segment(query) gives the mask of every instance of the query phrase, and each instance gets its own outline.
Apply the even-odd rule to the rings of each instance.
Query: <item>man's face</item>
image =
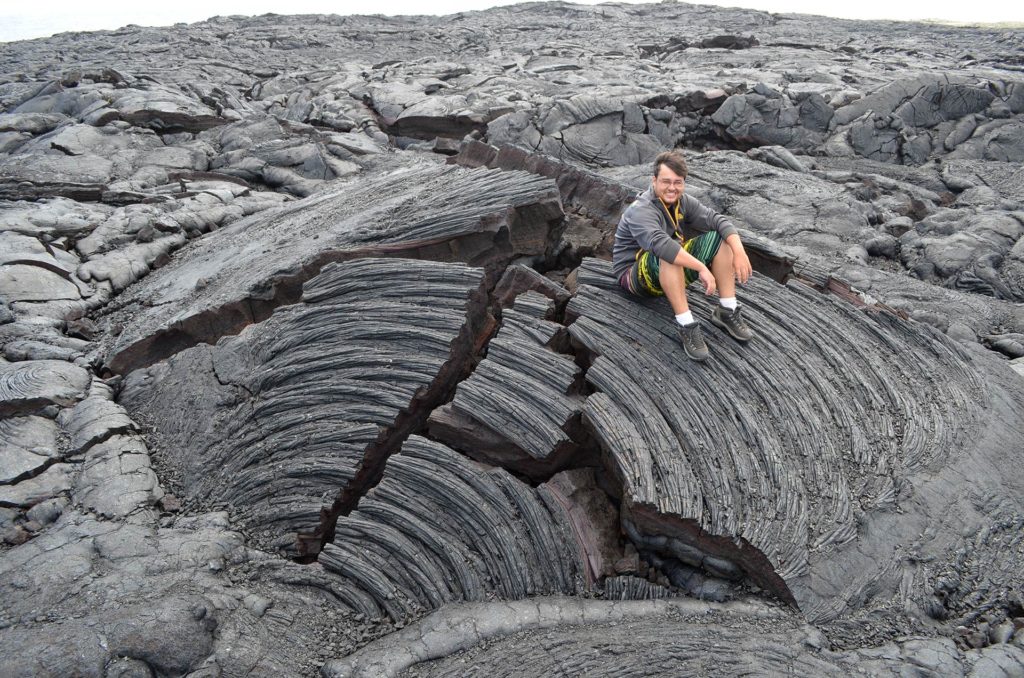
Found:
[[[667,204],[671,204],[678,200],[683,193],[685,187],[685,183],[682,177],[678,175],[663,163],[659,168],[658,173],[652,180],[652,182],[656,195]]]

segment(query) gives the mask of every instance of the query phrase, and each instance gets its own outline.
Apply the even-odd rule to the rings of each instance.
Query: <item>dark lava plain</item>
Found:
[[[541,2],[442,17],[302,16],[223,17],[162,29],[135,27],[0,44],[0,676],[622,676],[759,675],[1024,676],[1024,33],[1012,29],[853,21],[666,2],[644,5]],[[693,364],[681,351],[666,302],[625,297],[610,274],[610,244],[619,213],[648,182],[653,156],[677,145],[689,156],[688,191],[738,225],[756,270],[739,295],[757,337],[742,347],[707,323],[711,359]],[[704,321],[716,302],[693,289],[690,304]]]

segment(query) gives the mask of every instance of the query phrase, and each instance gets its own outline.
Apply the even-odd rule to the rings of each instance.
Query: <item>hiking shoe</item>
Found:
[[[701,323],[695,322],[694,323],[679,327],[679,334],[681,343],[688,357],[695,361],[703,361],[708,357],[709,353],[707,346],[704,340],[700,324]]]
[[[741,315],[741,308],[737,307],[735,310],[731,311],[719,305],[712,314],[711,319],[712,323],[718,327],[724,330],[737,341],[745,343],[751,339],[753,335],[749,327]]]

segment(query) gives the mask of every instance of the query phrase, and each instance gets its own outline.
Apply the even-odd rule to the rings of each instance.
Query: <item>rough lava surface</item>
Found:
[[[139,27],[0,44],[0,676],[279,676],[1024,675],[1024,34],[1014,29],[852,21],[667,2],[643,5],[540,2],[438,17],[236,15],[162,29]],[[757,337],[742,347],[707,323],[711,360],[696,365],[682,354],[665,300],[627,298],[610,275],[610,244],[620,211],[648,184],[652,157],[670,147],[684,148],[691,167],[686,189],[738,225],[757,272],[738,294]],[[691,305],[704,320],[717,302],[692,288]]]

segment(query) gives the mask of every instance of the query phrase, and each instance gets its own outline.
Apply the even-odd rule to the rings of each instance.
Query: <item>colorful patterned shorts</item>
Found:
[[[629,292],[643,296],[664,296],[659,282],[660,264],[659,258],[647,250],[640,250],[633,265],[619,278],[620,285]],[[711,262],[717,253],[722,241],[720,234],[716,231],[710,231],[683,243],[683,249],[709,267]],[[689,285],[700,276],[697,271],[687,268],[685,272],[685,284]]]

